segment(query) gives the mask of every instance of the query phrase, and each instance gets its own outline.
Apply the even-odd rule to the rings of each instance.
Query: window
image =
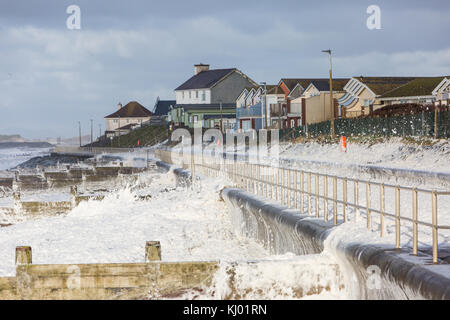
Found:
[[[196,123],[198,122],[198,117],[196,114],[193,118],[193,122]]]
[[[214,120],[210,120],[210,128],[214,128],[215,124],[215,121]]]
[[[193,122],[193,117],[191,116],[189,116],[189,122],[193,123],[191,122]]]
[[[206,101],[206,95],[205,91],[202,91],[202,101]]]
[[[293,118],[291,121],[291,128],[294,128],[295,126],[295,121]]]
[[[191,91],[189,91],[189,99],[191,99]]]
[[[195,96],[197,99],[199,96],[199,95],[198,91],[195,91],[196,95]]]
[[[118,123],[118,119],[114,119],[113,121],[114,123]]]
[[[184,99],[185,98],[184,91],[182,93],[182,98]]]

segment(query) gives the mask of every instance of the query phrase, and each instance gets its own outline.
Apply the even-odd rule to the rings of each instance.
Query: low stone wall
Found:
[[[0,278],[0,299],[52,300],[93,299],[145,299],[180,296],[185,290],[200,289],[210,285],[212,278],[218,267],[218,262],[163,262],[135,263],[98,264],[21,265],[17,266],[16,277]]]
[[[42,215],[54,215],[63,214],[69,212],[73,208],[71,201],[47,202],[30,201],[26,202],[21,202],[14,210],[19,210],[23,213],[27,215],[37,216]]]
[[[0,300],[15,299],[38,300],[49,299],[53,300],[92,299],[150,299],[179,296],[187,290],[202,290],[211,285],[213,277],[220,263],[213,261],[177,262],[161,262],[161,247],[159,241],[147,241],[145,249],[145,263],[116,263],[94,264],[32,264],[32,248],[28,246],[17,247],[15,260],[16,264],[16,276],[0,278]]]
[[[13,188],[13,184],[14,178],[0,178],[0,187],[5,187],[3,188],[11,189]]]

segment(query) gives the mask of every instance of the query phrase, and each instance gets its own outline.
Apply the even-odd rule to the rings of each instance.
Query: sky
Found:
[[[0,134],[20,134],[26,138],[71,137],[78,135],[78,120],[82,125],[83,134],[90,132],[90,119],[93,119],[95,136],[101,127],[105,129],[104,116],[116,111],[118,102],[124,104],[135,99],[151,111],[158,96],[162,99],[174,99],[174,89],[193,75],[193,64],[206,62],[213,68],[237,68],[257,82],[278,83],[281,78],[328,77],[328,57],[320,50],[333,49],[333,77],[372,76],[429,76],[450,74],[450,0],[415,1],[377,0],[323,1],[240,1],[192,0],[176,1],[130,0],[126,1],[108,0],[0,0]],[[65,11],[69,5],[79,5],[81,16],[80,29],[67,29],[66,22],[70,15]],[[366,22],[370,15],[366,10],[372,4],[380,7],[381,29],[368,29]]]

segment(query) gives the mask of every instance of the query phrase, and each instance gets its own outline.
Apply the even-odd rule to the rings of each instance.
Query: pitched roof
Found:
[[[124,118],[137,117],[135,118],[144,117],[148,117],[152,115],[152,112],[147,109],[137,102],[135,101],[131,101],[123,107],[117,111],[105,117],[106,118]]]
[[[417,78],[403,85],[385,93],[380,97],[391,98],[398,97],[419,96],[423,96],[432,95],[432,91],[436,88],[436,86],[446,77],[443,76],[439,77],[425,77]]]
[[[358,77],[353,77],[363,83],[373,91],[377,95],[382,95],[390,91],[408,83],[417,77],[365,77],[362,76]]]
[[[284,93],[281,88],[277,85],[268,85],[266,86],[267,90],[267,94],[283,94],[284,96]]]
[[[329,91],[329,79],[320,79],[318,80],[313,80],[309,83],[312,84],[320,91]],[[342,91],[345,89],[343,89],[346,84],[350,79],[333,79],[333,91]]]
[[[153,110],[154,115],[156,116],[160,116],[167,115],[169,111],[169,107],[171,106],[175,106],[176,102],[175,100],[160,100],[158,99]]]
[[[327,80],[324,78],[284,78],[280,80],[280,84],[282,82],[287,86],[290,91],[292,91],[297,84],[300,84],[302,87],[306,89],[306,88],[312,81],[317,80]]]
[[[192,77],[174,90],[177,90],[200,89],[209,88],[216,84],[219,81],[230,73],[236,71],[236,68],[229,69],[216,69],[205,71],[203,71]]]

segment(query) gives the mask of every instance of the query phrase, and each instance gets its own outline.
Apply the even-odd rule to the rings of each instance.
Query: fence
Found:
[[[450,230],[450,225],[439,225],[438,220],[438,201],[445,197],[446,204],[450,205],[450,191],[443,191],[431,190],[379,183],[366,180],[343,177],[296,169],[271,166],[264,164],[256,164],[235,160],[209,157],[201,154],[190,157],[177,153],[165,150],[155,150],[155,156],[168,163],[177,163],[191,170],[193,177],[198,170],[209,176],[224,176],[229,178],[239,187],[263,197],[278,201],[290,208],[300,209],[300,213],[306,213],[317,218],[322,217],[325,222],[332,220],[334,225],[346,222],[351,211],[355,216],[364,213],[368,229],[372,231],[376,213],[378,217],[380,238],[386,235],[386,218],[394,222],[395,244],[396,249],[401,249],[401,231],[407,222],[412,224],[412,229],[406,229],[407,235],[412,241],[412,255],[418,255],[419,249],[419,227],[428,227],[431,232],[432,263],[438,263],[439,243],[438,239],[439,231]],[[421,239],[422,243],[430,247],[428,239]],[[373,193],[378,188],[377,202]],[[406,201],[400,201],[404,198],[409,198],[410,202]],[[421,237],[426,238],[426,234],[422,233]],[[404,212],[409,212],[409,216]]]
[[[335,120],[335,135],[353,136],[364,135],[389,136],[434,136],[435,130],[435,112],[422,112],[422,113],[388,117],[345,118]],[[330,121],[326,121],[290,129],[285,129],[280,131],[280,139],[290,139],[308,135],[313,136],[326,135],[330,135]],[[437,131],[437,138],[450,138],[450,110],[438,112],[436,125]]]

